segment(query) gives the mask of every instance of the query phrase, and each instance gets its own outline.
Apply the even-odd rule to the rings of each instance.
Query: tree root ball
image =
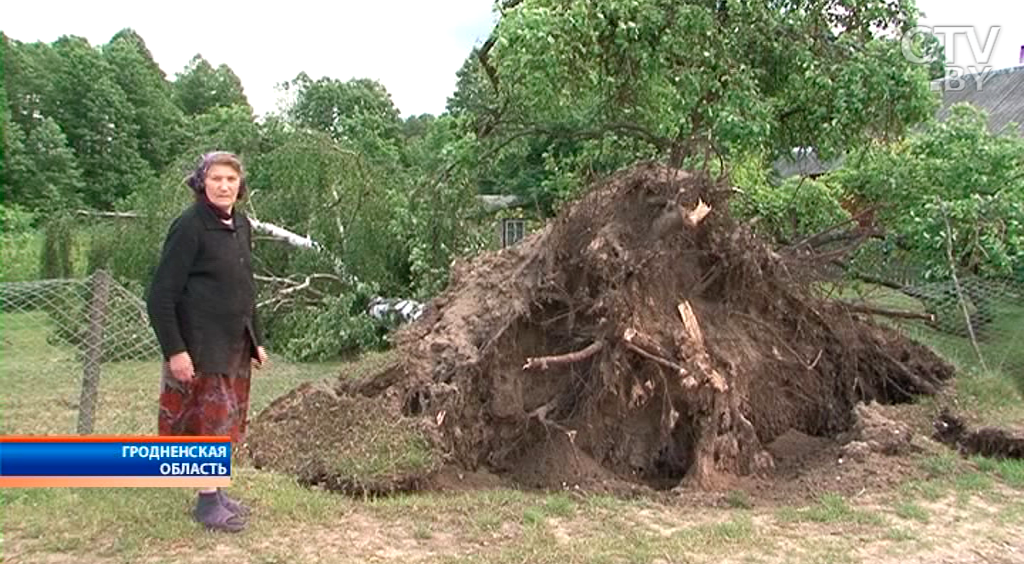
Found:
[[[791,429],[814,436],[833,437],[852,429],[857,402],[899,403],[938,390],[954,370],[926,348],[814,293],[816,274],[806,258],[779,254],[728,215],[727,189],[699,175],[654,164],[642,164],[611,176],[520,245],[455,264],[447,290],[429,303],[422,318],[396,333],[397,361],[360,381],[345,377],[295,390],[274,403],[253,422],[248,447],[260,466],[296,473],[305,481],[349,492],[359,480],[352,463],[336,463],[374,450],[359,441],[382,441],[383,420],[406,431],[389,445],[414,445],[385,459],[395,467],[378,469],[372,489],[384,491],[422,487],[439,468],[492,472],[525,487],[555,488],[615,483],[663,489],[679,487],[717,488],[729,477],[772,473],[773,459],[763,446]]]

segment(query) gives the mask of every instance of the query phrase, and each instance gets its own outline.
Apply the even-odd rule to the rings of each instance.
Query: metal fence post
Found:
[[[84,345],[83,377],[79,405],[78,434],[91,434],[93,429],[103,353],[104,330],[106,323],[110,286],[110,277],[104,270],[97,270],[92,277],[91,294],[88,311],[89,319]]]

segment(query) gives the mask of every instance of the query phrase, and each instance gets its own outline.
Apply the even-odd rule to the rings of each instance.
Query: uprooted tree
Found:
[[[770,472],[774,461],[763,446],[791,428],[816,436],[834,436],[850,428],[858,401],[900,402],[937,391],[953,370],[925,348],[816,293],[815,255],[805,250],[779,254],[728,215],[729,188],[700,175],[660,165],[642,164],[610,177],[518,247],[484,255],[454,267],[448,289],[430,303],[422,318],[396,335],[397,360],[374,375],[306,384],[275,400],[254,422],[247,444],[255,465],[294,473],[304,482],[339,490],[361,492],[426,486],[437,468],[484,469],[531,487],[636,483],[657,487],[716,487],[727,477]]]
[[[732,219],[728,209],[729,185],[683,168],[726,171],[746,154],[766,158],[799,146],[813,146],[826,157],[872,138],[896,136],[932,113],[935,101],[927,86],[927,70],[903,57],[900,37],[917,23],[911,3],[842,0],[825,9],[802,2],[756,3],[651,0],[575,2],[512,0],[495,4],[503,12],[490,38],[468,59],[449,109],[472,143],[463,165],[482,190],[499,181],[501,190],[525,196],[546,212],[572,201],[548,226],[516,247],[455,264],[447,289],[431,301],[421,318],[394,336],[397,361],[373,375],[305,384],[277,399],[254,421],[247,447],[255,465],[297,474],[302,482],[354,493],[429,486],[438,468],[483,469],[531,486],[622,484],[713,487],[729,476],[770,472],[773,460],[763,446],[792,428],[820,437],[839,434],[852,426],[857,401],[897,402],[936,391],[953,370],[926,349],[868,321],[866,314],[818,296],[816,266],[856,247],[852,244],[820,254],[804,242],[778,253]],[[643,158],[661,158],[671,166],[647,164],[626,169],[590,187],[593,179]],[[457,162],[442,168],[441,179],[462,170]]]

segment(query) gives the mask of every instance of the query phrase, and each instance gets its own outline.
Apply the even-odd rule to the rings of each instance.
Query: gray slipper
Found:
[[[218,493],[200,493],[193,514],[195,520],[203,524],[207,529],[225,532],[241,532],[246,525],[244,518],[231,512],[219,502]]]
[[[217,494],[220,504],[233,513],[242,517],[250,516],[251,510],[240,502],[227,496],[222,489],[218,489]]]

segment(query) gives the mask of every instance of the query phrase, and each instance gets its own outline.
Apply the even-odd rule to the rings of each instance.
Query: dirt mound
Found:
[[[859,403],[854,407],[855,423],[845,437],[839,437],[850,439],[843,446],[841,452],[848,458],[859,461],[865,460],[869,453],[873,452],[887,455],[896,455],[910,453],[914,448],[912,441],[914,436],[910,425],[890,418],[880,411],[878,403],[865,404]]]
[[[621,483],[667,488],[683,484],[709,488],[726,483],[729,477],[771,473],[775,458],[764,446],[791,430],[817,437],[833,437],[850,430],[857,420],[853,408],[859,401],[900,402],[937,391],[953,369],[925,348],[813,294],[814,271],[807,257],[780,255],[730,218],[724,196],[730,191],[699,176],[649,163],[613,176],[521,245],[455,265],[448,289],[429,305],[422,319],[395,335],[400,361],[367,379],[354,381],[341,377],[324,389],[306,388],[294,392],[253,421],[250,445],[254,460],[345,491],[352,480],[308,459],[355,457],[359,452],[331,451],[360,419],[347,411],[373,412],[404,423],[432,445],[438,461],[468,471],[487,470],[528,486],[551,487]]]
[[[397,417],[381,408],[375,398],[356,396],[340,396],[327,382],[305,383],[278,399],[260,414],[258,432],[252,433],[247,442],[253,464],[258,467],[269,467],[296,475],[301,483],[350,492],[380,494],[400,490],[418,489],[424,485],[424,479],[442,466],[431,436],[434,430],[419,420]]]

